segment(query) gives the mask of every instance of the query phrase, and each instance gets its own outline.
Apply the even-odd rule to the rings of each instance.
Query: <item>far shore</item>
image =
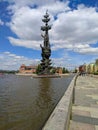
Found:
[[[16,75],[25,76],[37,76],[37,74],[29,73],[16,73]]]
[[[37,77],[38,75],[37,74],[29,73],[16,73],[16,75],[23,76],[28,76]],[[59,74],[57,73],[54,75],[63,77],[69,75],[71,73]]]

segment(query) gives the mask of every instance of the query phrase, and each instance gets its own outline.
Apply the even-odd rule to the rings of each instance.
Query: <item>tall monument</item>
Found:
[[[49,26],[48,23],[50,20],[48,12],[46,10],[46,14],[45,14],[43,19],[41,20],[46,24],[43,26],[41,26],[41,30],[45,33],[41,35],[43,38],[44,42],[43,43],[43,47],[41,44],[40,46],[42,50],[41,57],[42,55],[42,59],[40,65],[40,74],[50,74],[51,64],[51,59],[49,59],[51,55],[51,50],[49,40],[49,36],[48,32],[51,28],[50,24]]]

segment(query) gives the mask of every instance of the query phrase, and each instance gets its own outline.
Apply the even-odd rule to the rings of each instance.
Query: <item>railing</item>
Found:
[[[74,93],[75,95],[75,90],[76,80],[78,76],[77,74],[73,79],[68,87],[68,88],[65,93],[63,97],[61,98],[60,102],[59,102],[54,110],[50,116],[48,120],[42,130],[68,130],[69,128],[69,124],[72,113],[72,103],[74,103],[75,98]]]

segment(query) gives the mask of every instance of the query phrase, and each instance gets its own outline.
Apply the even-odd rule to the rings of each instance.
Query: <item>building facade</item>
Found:
[[[32,73],[36,73],[36,66],[31,66],[33,65],[27,66],[24,64],[22,64],[19,69],[19,73],[25,73],[23,74],[30,73],[31,74]]]
[[[95,64],[94,63],[90,63],[88,66],[88,73],[94,73],[95,71],[95,67],[94,69]]]
[[[90,74],[98,72],[98,59],[96,59],[95,63],[86,64],[79,66],[79,72],[83,71]]]

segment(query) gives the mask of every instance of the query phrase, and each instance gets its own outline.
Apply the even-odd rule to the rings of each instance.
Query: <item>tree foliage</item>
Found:
[[[65,67],[62,68],[62,73],[64,74],[65,73],[69,73],[68,69],[65,69]]]
[[[36,73],[39,74],[41,71],[41,65],[39,64],[36,69]]]

